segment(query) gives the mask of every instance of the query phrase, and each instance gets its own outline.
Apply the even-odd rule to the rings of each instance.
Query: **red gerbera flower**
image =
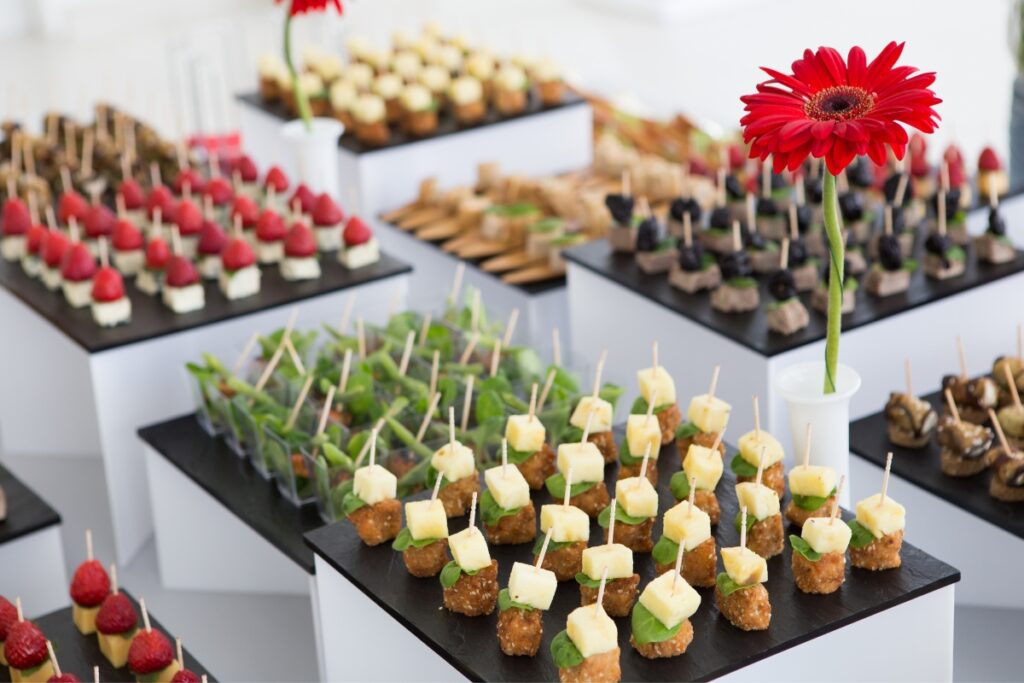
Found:
[[[929,87],[935,80],[934,73],[918,73],[915,67],[894,65],[903,51],[904,43],[890,42],[869,65],[861,47],[852,47],[846,60],[833,48],[819,47],[817,51],[805,50],[803,57],[792,64],[792,75],[767,68],[762,68],[772,79],[757,85],[757,93],[741,97],[746,113],[740,122],[744,129],[744,140],[750,144],[750,157],[763,159],[772,156],[775,171],[797,169],[809,155],[823,159],[833,176],[842,171],[856,156],[866,154],[877,164],[885,163],[887,145],[899,160],[903,158],[909,139],[901,123],[927,133],[935,131],[940,116],[932,108],[941,101]]]
[[[343,11],[340,0],[275,0],[275,4],[280,4],[284,1],[289,3],[289,12],[290,16],[295,16],[309,12],[324,12],[332,5],[340,15]]]

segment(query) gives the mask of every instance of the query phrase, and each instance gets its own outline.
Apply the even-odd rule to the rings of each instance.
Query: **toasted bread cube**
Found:
[[[616,624],[607,614],[601,605],[595,604],[575,608],[567,617],[567,634],[584,658],[610,651],[618,648],[618,638]]]
[[[397,479],[395,475],[379,464],[375,464],[358,468],[355,472],[353,486],[353,493],[367,504],[372,505],[381,501],[395,498],[397,491]]]
[[[697,610],[701,601],[700,595],[681,577],[677,577],[674,571],[669,571],[650,581],[640,595],[639,602],[646,608],[667,628],[673,628],[694,614]]]
[[[519,509],[531,503],[529,485],[520,470],[510,463],[507,467],[500,465],[485,471],[484,476],[487,487],[497,504],[502,508],[508,510]]]
[[[570,419],[570,424],[579,429],[585,429],[589,418],[590,422],[590,433],[602,433],[612,430],[613,409],[611,404],[606,400],[588,395],[580,399]],[[588,418],[592,412],[594,417]]]
[[[515,562],[510,575],[508,587],[510,596],[514,601],[529,605],[536,609],[545,610],[549,609],[557,588],[557,578],[552,571],[521,562]]]
[[[858,522],[874,534],[878,538],[905,528],[905,508],[890,497],[886,497],[885,501],[881,503],[881,494],[879,493],[862,500],[856,504],[856,518]]]
[[[454,560],[464,571],[475,571],[491,565],[491,559],[485,537],[477,526],[471,526],[449,537],[448,542]]]
[[[724,468],[723,460],[719,451],[694,444],[689,446],[683,465],[683,469],[687,476],[692,479],[697,489],[713,491],[721,478]]]
[[[807,519],[802,527],[801,536],[811,547],[815,551],[819,553],[845,553],[851,538],[852,532],[849,526],[838,517],[834,518],[815,517]]]
[[[542,449],[545,442],[546,435],[545,428],[540,419],[535,416],[531,419],[530,415],[511,415],[507,419],[505,434],[509,447],[519,452],[533,453]]]
[[[448,482],[454,482],[470,476],[475,476],[475,457],[471,449],[456,441],[453,445],[447,443],[435,452],[431,460],[431,464],[438,472],[442,473]]]
[[[571,505],[567,506],[560,504],[547,504],[542,506],[541,513],[540,529],[542,534],[546,534],[548,529],[552,529],[552,541],[563,543],[585,541],[589,540],[589,530],[590,519],[588,515],[577,507]]]
[[[607,580],[631,577],[634,573],[633,566],[633,552],[624,545],[617,543],[588,547],[583,551],[582,562],[582,568],[584,573],[593,580],[599,580],[606,567],[608,571]]]
[[[583,443],[568,443],[559,445],[557,453],[557,462],[558,470],[565,476],[567,476],[571,465],[573,471],[572,483],[589,483],[602,481],[604,477],[604,459],[600,451],[594,443],[588,441]]]
[[[696,396],[690,402],[687,413],[687,420],[697,426],[703,433],[718,433],[723,431],[727,425],[731,409],[731,405],[716,397],[711,397],[705,394]]]
[[[763,557],[746,547],[738,546],[734,547],[724,548],[720,552],[725,570],[728,575],[733,581],[742,586],[766,582],[768,578],[767,562]]]
[[[684,544],[685,550],[690,551],[711,537],[711,524],[709,515],[695,505],[691,508],[689,501],[682,501],[665,512],[663,523],[663,534],[677,544]]]
[[[757,467],[764,451],[764,468],[766,469],[783,459],[784,451],[780,442],[768,432],[761,430],[760,432],[752,431],[741,436],[738,442],[739,451],[744,460],[753,466]]]
[[[409,502],[405,504],[406,523],[413,540],[421,540],[431,538],[448,538],[447,518],[442,501],[436,499]]]
[[[788,476],[790,492],[795,495],[821,497],[828,498],[836,486],[836,471],[830,467],[797,465],[790,470]]]
[[[666,369],[660,366],[642,369],[637,372],[640,394],[649,405],[653,397],[657,402],[656,407],[675,404],[677,399],[674,381]]]
[[[627,419],[626,435],[627,445],[630,454],[636,457],[642,457],[649,446],[650,452],[649,458],[653,461],[657,459],[661,446],[661,430],[658,419],[653,415],[648,419],[647,414],[641,415],[630,415]]]
[[[649,479],[645,477],[630,477],[617,480],[616,485],[616,498],[626,514],[635,517],[653,517],[657,516],[658,500],[658,495]]]
[[[778,514],[780,510],[780,501],[774,490],[767,486],[753,482],[743,482],[736,485],[736,493],[740,509],[746,506],[748,515],[759,521]]]

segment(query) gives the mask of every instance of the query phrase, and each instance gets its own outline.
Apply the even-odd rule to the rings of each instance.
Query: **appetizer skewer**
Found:
[[[689,499],[681,501],[665,512],[663,519],[663,534],[652,551],[656,574],[661,575],[673,568],[672,560],[682,557],[682,564],[675,568],[691,586],[712,587],[715,583],[717,556],[716,540],[711,532],[712,521],[709,515],[697,506],[694,499],[697,492],[695,480],[689,482]]]
[[[344,497],[343,506],[347,519],[352,523],[361,540],[368,546],[375,546],[395,538],[401,530],[401,505],[397,498],[397,479],[394,474],[376,463],[377,437],[377,430],[373,429],[370,434],[369,443],[369,464],[355,470],[352,491]],[[332,404],[335,388],[331,386],[323,410],[326,416]],[[322,415],[321,424],[325,421]]]
[[[693,504],[709,516],[711,525],[717,525],[720,518],[720,507],[715,490],[725,470],[720,446],[724,431],[717,434],[713,443],[709,446],[702,446],[695,443],[690,445],[682,464],[682,471],[674,474],[670,482],[670,489],[677,500],[690,499]]]
[[[427,500],[412,501],[405,504],[406,527],[401,530],[392,544],[393,549],[402,553],[407,570],[414,576],[422,578],[434,576],[440,573],[447,562],[448,532],[447,516],[443,504],[438,498],[438,494],[444,474],[439,474],[435,482],[431,497]]]
[[[110,592],[110,578],[105,569],[94,557],[91,530],[87,529],[85,534],[86,544],[86,560],[78,566],[74,574],[70,588],[72,603],[72,619],[79,631],[84,635],[90,635],[96,632],[96,616],[103,601]]]
[[[608,571],[603,571],[597,591],[598,599],[594,603],[574,609],[567,618],[567,628],[554,637],[551,644],[551,653],[559,672],[560,683],[615,683],[621,679],[620,657],[621,653],[618,643],[617,627],[603,606]]]
[[[576,575],[576,580],[580,587],[581,605],[589,605],[603,597],[602,604],[606,612],[612,616],[619,617],[628,615],[636,598],[640,576],[634,572],[633,561],[633,552],[625,545],[615,542],[615,513],[616,501],[612,500],[606,544],[585,548],[582,555],[582,571]],[[602,585],[607,581],[607,586]]]
[[[16,608],[16,620],[9,626],[4,644],[4,656],[12,681],[19,683],[43,683],[51,678],[55,673],[52,660],[48,650],[46,637],[38,626],[24,618],[20,596],[15,600]]]
[[[681,574],[685,545],[679,544],[673,571],[664,573],[647,584],[632,612],[631,622],[632,630],[630,641],[632,646],[643,656],[650,659],[672,657],[685,653],[693,638],[693,627],[688,618],[698,610],[701,600],[700,595],[695,591]]]
[[[736,484],[736,495],[742,509],[747,511],[742,520],[746,525],[746,538],[751,550],[768,559],[782,552],[785,538],[780,511],[780,499],[776,491],[762,482],[767,448],[761,445],[761,461],[756,472],[755,481],[744,481]],[[736,525],[741,523],[741,515],[737,515]]]
[[[747,533],[747,511],[744,506],[740,512],[740,541],[739,546],[722,549],[721,554],[725,571],[717,575],[715,592],[716,604],[720,612],[732,625],[745,631],[765,630],[769,627],[772,611],[768,593],[763,584],[768,578],[767,562],[764,558],[746,547]]]
[[[530,497],[530,486],[518,468],[510,466],[508,460],[508,442],[503,438],[502,445],[502,464],[484,471],[484,478],[487,488],[480,498],[480,512],[487,541],[495,545],[506,545],[527,543],[533,541],[536,535],[536,512]]]
[[[906,393],[892,392],[885,408],[889,439],[896,445],[908,448],[922,448],[928,443],[938,424],[938,417],[930,403],[915,396],[913,392],[910,360],[906,359],[905,367]]]
[[[845,580],[845,554],[852,535],[851,528],[839,518],[838,494],[845,480],[841,479],[832,500],[829,516],[809,518],[804,522],[800,536],[790,535],[789,539],[793,550],[791,562],[795,583],[800,590],[807,593],[826,594],[836,592]]]
[[[763,483],[774,491],[780,500],[785,494],[785,476],[783,468],[784,451],[780,442],[768,432],[761,429],[758,397],[754,396],[752,400],[755,426],[753,430],[741,436],[738,442],[739,451],[729,465],[740,483],[753,481],[758,474],[758,469],[763,467]]]
[[[574,578],[582,569],[582,555],[588,543],[590,532],[590,519],[585,512],[570,503],[572,486],[574,482],[572,464],[565,475],[565,484],[562,502],[557,504],[546,504],[541,507],[540,531],[546,535],[550,532],[551,540],[546,554],[541,554],[542,547],[536,545],[533,552],[537,565],[554,572],[558,581],[567,581]]]
[[[433,454],[427,473],[427,485],[433,484],[433,478],[443,474],[444,481],[441,486],[439,496],[448,517],[456,517],[466,514],[470,503],[480,491],[480,483],[473,451],[455,439],[455,428],[454,407],[449,407],[449,441]]]
[[[982,425],[963,421],[958,410],[951,391],[948,387],[944,392],[950,415],[944,416],[938,423],[938,441],[941,447],[940,456],[940,466],[945,475],[955,477],[968,477],[979,473],[988,467],[986,455],[993,442],[993,433],[989,428]]]
[[[633,411],[652,413],[656,416],[661,435],[661,445],[667,444],[671,442],[681,421],[681,414],[677,404],[675,385],[671,376],[665,368],[658,363],[658,344],[656,340],[652,346],[652,366],[637,372],[641,400]],[[633,451],[634,455],[643,451]],[[637,406],[643,410],[636,410]]]
[[[811,435],[811,424],[807,423],[805,445],[802,464],[792,468],[788,475],[791,497],[792,497],[785,510],[785,516],[794,525],[803,526],[809,518],[829,516],[837,495],[836,472],[830,467],[810,465]]]
[[[893,453],[888,453],[883,478],[881,492],[860,501],[856,504],[856,518],[849,523],[852,533],[849,545],[851,566],[875,571],[897,568],[902,564],[900,555],[905,527],[905,508],[887,495]]]
[[[496,606],[499,589],[497,579],[498,563],[490,557],[486,540],[475,523],[477,497],[474,491],[470,509],[469,527],[449,537],[448,544],[453,560],[442,569],[439,578],[443,588],[444,605],[448,610],[468,616],[477,616],[490,614]]]
[[[600,397],[602,371],[607,357],[607,351],[603,351],[596,367],[592,394],[580,398],[569,420],[571,426],[582,431],[590,424],[588,440],[596,445],[598,449],[602,454],[606,463],[614,462],[618,458],[619,452],[612,429],[613,408],[610,402]],[[554,458],[552,452],[552,463]]]
[[[555,453],[547,443],[545,426],[536,415],[537,401],[537,384],[533,383],[531,390],[530,408],[527,415],[510,415],[506,423],[505,438],[508,452],[507,457],[513,463],[532,489],[540,489],[548,477],[555,473]]]
[[[726,428],[731,410],[731,405],[715,396],[720,367],[714,366],[708,394],[694,396],[689,403],[687,413],[687,420],[676,429],[676,444],[681,458],[685,458],[691,445],[709,446],[715,444],[723,457],[725,453],[725,447],[720,437]]]
[[[570,491],[569,503],[579,508],[591,517],[596,517],[609,505],[609,494],[604,479],[604,459],[596,445],[588,440],[589,434],[589,426],[595,415],[591,413],[579,443],[564,443],[559,445],[557,455],[557,471],[545,481],[545,486],[553,498],[557,500],[563,498],[566,490]],[[570,470],[575,474],[571,486],[568,482]]]
[[[500,591],[498,597],[499,615],[497,629],[498,640],[503,653],[510,656],[535,656],[540,646],[543,635],[542,611],[549,610],[557,588],[557,578],[553,572],[542,567],[553,532],[550,528],[544,537],[539,556],[533,565],[515,561],[511,571],[508,587]]]
[[[616,515],[616,520],[619,524],[619,532],[620,542],[635,553],[646,553],[651,551],[654,544],[652,536],[653,525],[657,515],[658,495],[646,473],[649,468],[651,447],[649,442],[638,475],[617,480],[615,501],[598,516],[598,524],[606,529],[606,542],[612,531],[612,514]],[[622,501],[621,505],[614,504],[618,500]]]
[[[1024,502],[1024,454],[1007,440],[996,416],[992,414],[991,418],[1000,442],[1000,447],[989,454],[987,458],[990,462],[993,473],[990,482],[990,495],[998,500],[1006,502]]]

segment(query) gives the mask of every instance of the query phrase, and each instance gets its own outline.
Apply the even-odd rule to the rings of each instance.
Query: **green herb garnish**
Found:
[[[849,545],[854,548],[859,549],[868,545],[876,539],[873,533],[855,519],[848,522],[850,528],[852,533]]]
[[[580,572],[576,574],[575,578],[578,584],[593,589],[598,589],[602,579],[593,579],[583,572]],[[613,579],[609,579],[610,582]]]
[[[673,565],[678,554],[679,544],[670,539],[665,535],[663,535],[654,546],[652,550],[652,558],[658,563],[662,565]]]
[[[757,471],[757,467],[751,464],[741,456],[738,452],[731,461],[730,466],[732,470],[737,476],[750,477],[756,477]]]
[[[482,520],[486,526],[493,527],[497,525],[503,517],[516,515],[523,509],[522,507],[509,510],[499,506],[490,490],[485,490],[480,497],[479,504],[479,508]]]
[[[690,484],[689,477],[685,471],[680,470],[672,475],[670,482],[670,491],[676,501],[680,501],[688,499],[690,492]]]
[[[812,512],[822,507],[828,499],[836,494],[836,488],[834,487],[828,496],[824,497],[818,496],[808,496],[792,493],[792,500],[794,504],[801,509]]]
[[[580,665],[584,660],[583,656],[569,637],[567,631],[563,630],[554,637],[551,643],[550,649],[553,660],[557,667],[561,669],[571,668]]]
[[[645,607],[638,601],[634,606],[631,615],[632,635],[636,642],[641,645],[650,643],[663,642],[677,635],[682,625],[682,622],[671,628],[667,627]]]
[[[477,574],[480,570],[472,570],[474,571],[465,570],[453,560],[444,566],[440,573],[439,578],[441,583],[444,588],[451,588],[459,579],[463,573],[472,576]]]
[[[507,588],[500,590],[498,596],[498,604],[499,612],[503,612],[510,608],[517,608],[528,612],[533,611],[533,607],[524,603],[518,602],[512,599]]]
[[[695,436],[701,432],[700,428],[692,422],[687,421],[682,423],[676,428],[675,435],[675,439],[689,439]]]
[[[731,579],[725,571],[717,575],[716,582],[718,589],[724,596],[728,596],[737,591],[749,588],[757,584],[741,585]]]
[[[401,552],[410,547],[419,548],[423,548],[440,540],[436,538],[414,539],[409,531],[408,527],[403,527],[392,543],[393,550]]]
[[[564,475],[560,472],[556,472],[545,480],[545,486],[550,495],[557,500],[563,500],[564,498],[566,484]],[[570,498],[577,496],[587,491],[598,484],[595,482],[579,482],[571,484],[570,491]]]
[[[749,514],[746,517],[746,527],[748,534],[751,529],[758,521],[753,515]],[[742,511],[736,513],[734,520],[734,526],[738,533],[739,532],[742,518]]]
[[[629,515],[625,512],[621,504],[617,504],[615,507],[616,512],[615,516],[616,522],[634,526],[642,524],[650,519],[649,517],[637,517]],[[611,506],[608,506],[598,514],[598,524],[603,528],[607,529],[610,523],[611,511]]]
[[[366,502],[351,492],[344,496],[342,503],[343,512],[346,517],[350,516],[352,513],[361,508],[367,506]]]
[[[809,561],[816,562],[820,560],[823,555],[816,551],[801,537],[794,534],[790,534],[789,539],[794,551]]]

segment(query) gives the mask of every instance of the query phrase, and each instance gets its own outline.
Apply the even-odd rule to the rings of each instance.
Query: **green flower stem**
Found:
[[[838,224],[836,184],[835,176],[826,169],[824,173],[822,208],[830,258],[830,274],[828,288],[827,332],[826,336],[824,394],[836,393],[836,372],[841,331],[844,275],[845,247],[843,237]]]
[[[312,131],[312,115],[307,94],[302,90],[299,77],[292,60],[291,41],[291,36],[290,32],[292,19],[291,13],[289,7],[289,14],[285,21],[284,30],[284,53],[285,61],[290,73],[293,90],[300,116],[304,123],[307,131]]]

